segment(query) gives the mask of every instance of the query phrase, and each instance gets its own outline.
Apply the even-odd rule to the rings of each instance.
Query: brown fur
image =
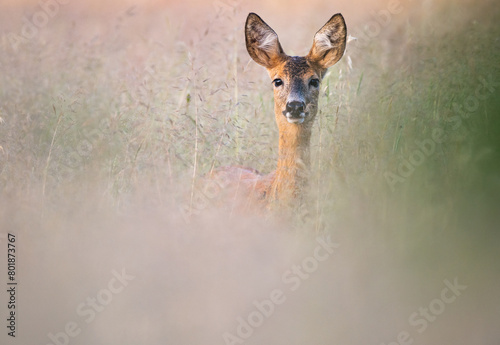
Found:
[[[256,14],[250,12],[245,27],[246,43],[248,52],[254,61],[265,67],[273,81],[278,79],[283,83],[274,87],[275,116],[279,131],[279,154],[276,171],[264,176],[254,169],[237,166],[218,169],[211,175],[215,178],[223,178],[244,195],[248,195],[253,202],[265,205],[277,202],[281,205],[292,205],[300,197],[307,182],[308,171],[310,162],[309,151],[312,126],[317,112],[319,89],[314,80],[321,81],[328,67],[336,63],[344,53],[346,41],[346,27],[342,15],[336,14],[316,33],[311,50],[307,56],[303,57],[289,56],[285,54],[279,42],[277,34]],[[287,105],[290,101],[298,99],[303,103],[305,116],[302,123],[290,123],[285,115],[288,110]]]

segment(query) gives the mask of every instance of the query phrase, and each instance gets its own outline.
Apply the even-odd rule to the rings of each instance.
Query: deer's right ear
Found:
[[[278,63],[284,54],[283,50],[279,42],[278,37],[274,30],[270,27],[255,13],[250,13],[247,18],[245,26],[245,34],[247,51],[253,60],[259,64],[267,68],[272,68]]]

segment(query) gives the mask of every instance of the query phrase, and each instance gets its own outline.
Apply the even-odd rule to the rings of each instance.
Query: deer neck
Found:
[[[279,129],[279,154],[276,171],[271,182],[271,198],[280,202],[287,202],[295,200],[299,197],[304,186],[307,182],[307,178],[309,171],[310,155],[311,122],[301,125],[290,125],[287,123],[278,123]]]

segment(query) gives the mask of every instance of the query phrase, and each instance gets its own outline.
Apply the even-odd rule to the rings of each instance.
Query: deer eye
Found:
[[[281,79],[277,78],[278,79],[274,79],[273,82],[274,86],[277,87],[281,86],[283,85],[283,81]]]
[[[320,80],[315,78],[313,79],[311,79],[309,83],[310,87],[318,88],[320,84]]]

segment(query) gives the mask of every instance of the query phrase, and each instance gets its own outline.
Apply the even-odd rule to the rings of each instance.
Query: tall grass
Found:
[[[311,216],[306,219],[259,219],[260,215],[229,217],[225,207],[202,207],[200,215],[185,223],[181,206],[193,202],[197,179],[219,165],[246,165],[267,173],[274,169],[277,156],[277,131],[274,118],[271,84],[264,70],[252,62],[245,51],[242,27],[246,13],[238,4],[225,11],[212,11],[199,22],[185,26],[174,6],[152,13],[136,8],[98,15],[79,16],[69,10],[54,18],[37,37],[14,50],[4,35],[0,57],[0,231],[21,233],[22,274],[26,282],[25,318],[38,322],[42,311],[54,310],[53,320],[42,320],[20,336],[27,341],[49,341],[46,333],[59,331],[74,315],[74,306],[106,284],[110,269],[129,268],[138,278],[103,311],[101,319],[89,324],[75,342],[133,343],[141,339],[153,343],[223,343],[221,333],[236,329],[235,318],[251,311],[253,300],[265,298],[273,288],[282,286],[282,273],[311,253],[318,233],[340,243],[340,252],[317,271],[246,343],[367,343],[394,340],[401,329],[408,328],[407,315],[439,295],[442,280],[458,276],[470,289],[425,334],[411,334],[421,342],[464,343],[492,343],[499,338],[494,320],[499,307],[489,299],[499,297],[492,284],[498,283],[497,261],[499,195],[500,30],[497,24],[500,13],[494,0],[477,3],[432,2],[407,8],[367,42],[351,41],[343,59],[329,71],[321,86],[320,110],[313,134],[311,176],[307,202]],[[425,153],[420,144],[431,139],[436,128],[443,138]],[[303,29],[281,18],[264,19],[288,24],[290,32],[277,32],[285,37]],[[356,38],[368,29],[362,25],[351,26],[347,17],[349,33]],[[475,93],[484,80],[493,81],[480,100]],[[321,21],[315,13],[307,25],[320,27]],[[456,107],[475,109],[463,115]]]

